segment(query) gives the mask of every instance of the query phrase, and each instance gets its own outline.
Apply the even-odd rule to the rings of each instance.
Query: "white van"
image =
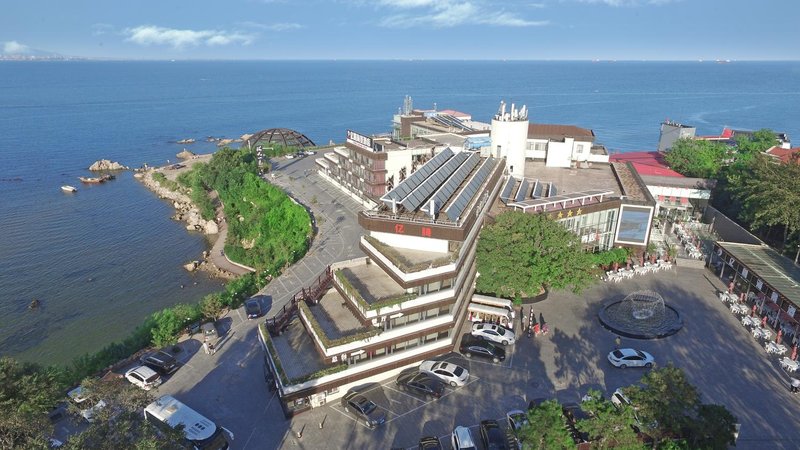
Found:
[[[213,422],[169,395],[165,395],[148,405],[144,411],[145,419],[162,429],[165,425],[175,429],[181,423],[184,427],[184,431],[187,442],[197,450],[225,450],[229,448],[229,443],[227,436],[233,441],[233,433],[223,427],[218,426]]]
[[[513,303],[511,300],[506,299],[475,294],[472,298],[472,302],[485,305],[503,309],[507,311],[508,316],[513,320],[515,316],[515,313]]]

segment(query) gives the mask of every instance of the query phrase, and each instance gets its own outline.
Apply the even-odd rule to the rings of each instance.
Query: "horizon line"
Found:
[[[0,55],[0,62],[65,62],[88,61],[139,62],[189,62],[193,61],[214,62],[586,62],[601,63],[630,62],[666,62],[729,63],[768,62],[800,62],[800,59],[707,59],[703,58],[685,59],[644,59],[640,58],[628,59],[598,58],[566,58],[562,59],[552,58],[529,59],[525,58],[488,58],[484,59],[454,58],[273,58],[133,58],[68,56],[48,57],[39,57],[33,56],[26,59],[25,55]]]

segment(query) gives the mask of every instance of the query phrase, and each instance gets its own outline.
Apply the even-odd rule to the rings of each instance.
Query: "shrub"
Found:
[[[215,321],[218,319],[224,307],[220,293],[213,293],[205,296],[200,303],[200,308],[203,318],[208,320]]]

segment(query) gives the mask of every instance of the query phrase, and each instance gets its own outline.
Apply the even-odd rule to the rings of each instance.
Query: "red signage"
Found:
[[[395,224],[395,233],[404,234],[405,231],[404,226],[403,224]]]
[[[422,227],[421,229],[421,233],[423,237],[431,237],[431,229],[428,227]]]

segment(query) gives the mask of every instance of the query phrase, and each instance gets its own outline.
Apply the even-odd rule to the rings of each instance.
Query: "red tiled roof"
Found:
[[[612,162],[631,162],[638,173],[643,176],[663,176],[684,178],[684,176],[670,168],[664,160],[663,156],[660,152],[654,151],[647,152],[643,151],[641,152],[630,152],[611,155],[609,159]]]
[[[800,157],[800,147],[785,149],[778,146],[774,146],[766,151],[766,153],[778,159],[783,163],[787,163],[793,160],[793,158]]]

